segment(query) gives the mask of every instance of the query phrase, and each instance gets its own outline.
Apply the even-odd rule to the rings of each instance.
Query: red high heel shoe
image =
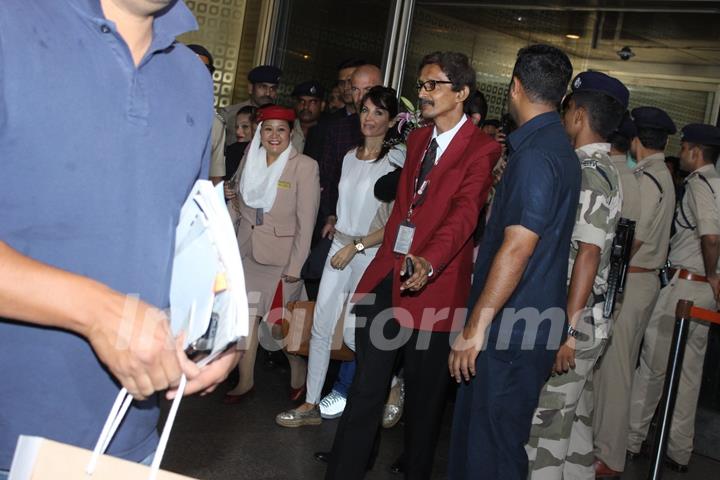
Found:
[[[304,383],[301,387],[297,388],[290,388],[290,392],[289,399],[294,402],[300,400],[306,393],[306,386]]]
[[[246,392],[242,394],[238,395],[226,394],[223,399],[223,404],[237,404],[254,395],[255,391],[255,387],[253,386]]]

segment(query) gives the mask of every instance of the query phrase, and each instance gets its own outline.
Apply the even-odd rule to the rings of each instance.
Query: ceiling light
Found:
[[[576,40],[580,39],[580,35],[574,34],[566,34],[565,37],[572,40]]]

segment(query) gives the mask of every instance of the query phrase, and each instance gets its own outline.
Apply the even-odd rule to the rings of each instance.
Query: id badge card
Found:
[[[399,226],[397,235],[394,246],[394,252],[399,254],[406,255],[408,254],[414,237],[415,227],[412,223],[405,219]]]
[[[256,211],[256,216],[255,225],[258,226],[263,225],[264,211],[262,208],[257,208]]]

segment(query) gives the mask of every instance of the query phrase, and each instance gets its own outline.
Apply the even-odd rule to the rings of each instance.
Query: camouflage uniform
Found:
[[[579,148],[576,152],[582,165],[582,185],[575,226],[573,232],[568,274],[570,278],[580,242],[596,245],[601,248],[601,258],[593,288],[593,293],[588,300],[587,309],[577,323],[576,328],[579,333],[576,342],[575,368],[562,375],[552,375],[543,388],[535,414],[528,444],[526,448],[530,462],[529,477],[533,479],[594,478],[592,470],[593,449],[591,415],[592,409],[592,373],[596,362],[602,352],[610,332],[610,320],[603,318],[602,312],[609,270],[610,252],[621,210],[622,194],[617,170],[608,156],[609,144],[591,144]]]

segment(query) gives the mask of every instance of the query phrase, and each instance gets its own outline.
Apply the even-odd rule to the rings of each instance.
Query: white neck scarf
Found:
[[[292,146],[291,143],[269,167],[267,163],[267,151],[262,147],[260,139],[262,126],[262,122],[258,124],[256,132],[249,146],[245,164],[241,175],[240,186],[240,193],[246,205],[257,209],[262,208],[265,213],[269,212],[272,208],[276,197],[279,180],[290,156]]]

